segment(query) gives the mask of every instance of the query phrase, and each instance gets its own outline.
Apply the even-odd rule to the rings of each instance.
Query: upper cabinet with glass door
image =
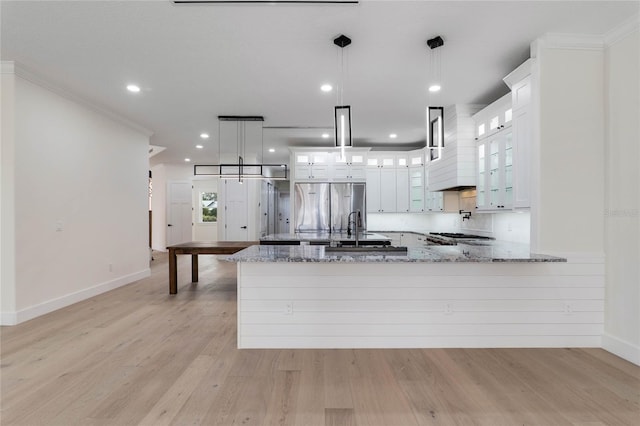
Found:
[[[509,94],[489,106],[474,116],[476,121],[477,147],[477,166],[476,205],[478,210],[507,210],[513,208],[513,133],[511,127],[512,116],[511,109],[511,95]]]
[[[325,180],[329,178],[329,166],[332,161],[332,155],[328,152],[300,151],[302,152],[294,152],[293,156],[294,160],[294,170],[295,180]]]
[[[480,140],[496,133],[501,130],[511,126],[512,120],[511,94],[507,94],[473,116],[475,123],[475,134],[476,140]]]
[[[364,182],[366,179],[366,172],[367,150],[358,150],[354,148],[345,149],[344,156],[342,152],[334,153],[333,169],[332,176],[334,180],[360,181]]]

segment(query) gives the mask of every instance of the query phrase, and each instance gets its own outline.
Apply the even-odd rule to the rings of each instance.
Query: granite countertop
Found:
[[[348,236],[346,232],[340,233],[318,232],[304,232],[302,233],[291,233],[271,234],[260,238],[260,241],[313,241],[317,242],[326,241],[327,243],[331,241],[337,241],[354,240],[354,235]],[[369,241],[388,241],[391,239],[386,236],[378,233],[368,232],[359,233],[359,241]]]
[[[479,245],[460,243],[456,245],[449,245],[445,246],[433,245],[421,247],[408,247],[407,254],[389,253],[366,254],[325,252],[325,246],[309,245],[255,245],[229,256],[224,259],[233,262],[288,262],[301,263],[305,262],[372,263],[407,263],[472,262],[482,263],[497,262],[566,262],[566,259],[553,256],[530,253],[529,246],[525,244],[509,243],[492,241],[491,243]]]

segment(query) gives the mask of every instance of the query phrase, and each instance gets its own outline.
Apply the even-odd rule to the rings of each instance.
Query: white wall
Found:
[[[456,213],[433,213],[429,214],[411,213],[367,213],[367,230],[374,231],[409,231],[425,233],[428,232],[458,232],[460,228],[460,215]]]
[[[536,94],[538,103],[539,133],[534,139],[534,153],[539,159],[540,165],[532,169],[533,186],[538,188],[538,200],[532,200],[532,249],[537,252],[548,253],[587,253],[601,256],[604,252],[604,86],[603,82],[604,54],[601,48],[572,47],[570,43],[553,40],[543,39],[538,42],[537,56],[540,69],[538,90]]]
[[[73,95],[51,90],[33,82],[29,73],[26,80],[16,68],[14,109],[15,149],[15,180],[12,187],[15,192],[15,305],[13,311],[3,311],[3,323],[21,322],[149,275],[147,200],[148,155],[148,135],[125,124],[77,100]]]
[[[478,214],[473,213],[471,219],[462,221],[462,216],[457,213],[434,213],[430,214],[408,213],[388,213],[376,214],[368,213],[367,218],[367,226],[369,231],[409,231],[422,233],[435,232],[461,232],[492,237],[498,240],[528,244],[530,236],[530,215],[528,211],[515,212],[485,213]]]
[[[15,193],[14,185],[15,181],[15,132],[14,128],[15,92],[15,78],[13,64],[2,62],[1,67],[0,83],[1,103],[1,112],[0,175],[0,292],[0,307],[2,314],[0,324],[9,324],[16,321],[12,318],[16,308],[15,283]]]
[[[640,183],[640,174],[638,170],[640,159],[640,33],[636,23],[635,31],[613,42],[606,50],[606,83],[607,95],[606,194],[605,220],[606,234],[606,312],[603,344],[605,348],[640,365]]]

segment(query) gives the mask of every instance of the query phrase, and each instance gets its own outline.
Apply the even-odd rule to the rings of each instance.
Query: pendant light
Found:
[[[426,116],[426,144],[429,151],[429,160],[434,161],[439,159],[444,145],[444,108],[441,106],[430,106],[434,104],[438,105],[436,101],[442,88],[442,68],[441,49],[437,49],[444,45],[444,41],[441,36],[437,36],[426,41],[430,51],[429,59],[428,94],[429,99]]]
[[[344,91],[344,48],[351,44],[351,39],[345,35],[341,35],[333,40],[334,44],[340,48],[340,80],[339,89],[337,94],[338,98],[338,105],[334,107],[335,137],[335,145],[343,150],[341,154],[344,159],[344,148],[352,146],[351,121],[351,107],[348,105],[344,105],[343,95]]]
[[[218,157],[221,164],[207,165],[194,165],[194,175],[202,175],[217,176],[223,179],[236,179],[241,183],[246,179],[259,179],[288,180],[288,169],[286,164],[262,164],[263,152],[262,123],[265,119],[261,116],[219,116],[219,136]],[[223,123],[226,130],[222,131]],[[260,125],[251,125],[252,122]],[[244,161],[249,158],[249,162]]]

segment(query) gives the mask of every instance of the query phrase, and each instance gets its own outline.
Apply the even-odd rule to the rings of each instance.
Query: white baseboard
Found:
[[[1,312],[0,315],[0,325],[5,326],[16,325],[17,323],[17,315],[15,311],[11,311],[13,312]]]
[[[624,359],[637,365],[640,365],[640,347],[631,343],[605,333],[602,337],[602,348]]]
[[[22,309],[16,312],[2,312],[0,316],[1,325],[15,325],[54,311],[95,296],[150,276],[150,268],[146,269],[130,274],[72,293],[32,306]]]

